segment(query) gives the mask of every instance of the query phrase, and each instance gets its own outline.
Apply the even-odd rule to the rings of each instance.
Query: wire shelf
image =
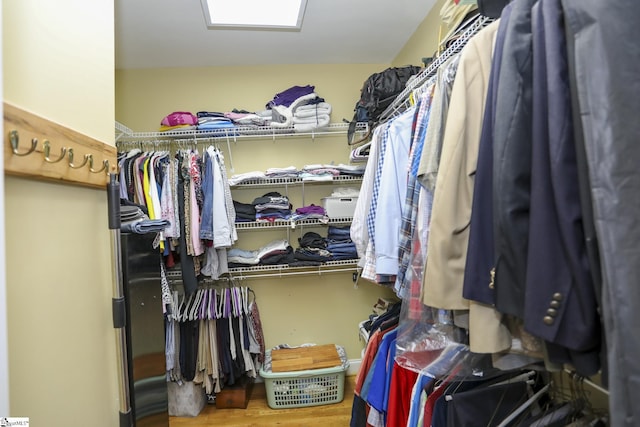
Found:
[[[358,272],[357,260],[342,260],[340,261],[329,261],[319,266],[311,267],[292,267],[288,265],[256,266],[251,267],[233,268],[229,269],[229,273],[232,277],[245,278],[272,277],[304,275],[319,275],[332,273],[349,272]]]
[[[248,278],[262,278],[307,275],[317,275],[348,272],[355,273],[359,273],[358,260],[356,259],[349,260],[329,261],[319,266],[315,266],[293,267],[285,264],[281,265],[261,265],[248,267],[234,268],[230,268],[228,276],[223,276],[218,280],[223,281]],[[182,281],[182,273],[178,268],[167,270],[166,276],[169,281],[173,283]],[[212,280],[209,278],[203,278],[201,281],[208,282]]]
[[[244,181],[240,183],[231,185],[233,189],[246,187],[277,186],[311,185],[324,184],[360,183],[362,182],[363,178],[362,176],[340,175],[342,176],[335,176],[330,180],[309,180],[297,177],[286,177],[276,178],[276,177],[261,179],[252,179]]]
[[[289,228],[294,229],[300,226],[324,226],[340,224],[350,224],[353,218],[349,217],[343,217],[339,218],[330,218],[327,223],[317,219],[301,219],[293,221],[291,220],[279,219],[272,222],[262,222],[258,221],[254,222],[239,222],[235,223],[236,229],[276,229]]]
[[[234,141],[249,138],[271,138],[275,140],[277,138],[293,138],[307,136],[316,137],[345,134],[348,132],[349,123],[333,123],[325,127],[313,131],[303,132],[297,132],[293,127],[281,128],[277,128],[269,126],[237,126],[233,128],[226,129],[204,130],[179,130],[160,132],[124,132],[119,139],[119,142],[164,142],[179,141],[194,142],[209,141],[219,139],[230,140]],[[356,132],[364,134],[368,131],[368,123],[358,123],[356,127]]]

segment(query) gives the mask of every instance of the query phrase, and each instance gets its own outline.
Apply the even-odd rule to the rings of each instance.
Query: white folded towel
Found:
[[[294,130],[297,132],[308,132],[319,129],[329,126],[330,122],[330,117],[327,115],[323,115],[316,118],[314,118],[312,122],[294,123]]]
[[[330,115],[332,111],[332,108],[330,104],[325,102],[321,102],[316,104],[308,104],[302,105],[298,107],[294,110],[294,116],[301,117],[311,117],[317,115],[323,114]]]
[[[292,120],[294,124],[318,124],[327,122],[326,125],[330,119],[329,115],[323,114],[325,115],[321,115],[310,117],[300,117],[294,116]]]

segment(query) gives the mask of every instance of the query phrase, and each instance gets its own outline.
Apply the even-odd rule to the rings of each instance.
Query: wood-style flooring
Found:
[[[270,426],[310,426],[341,427],[349,426],[352,405],[355,376],[349,376],[345,378],[344,399],[341,403],[303,408],[281,409],[272,409],[268,406],[263,383],[256,383],[254,387],[247,409],[218,409],[213,405],[206,405],[200,415],[194,418],[178,417],[170,417],[170,427],[230,426],[253,426],[257,427]]]

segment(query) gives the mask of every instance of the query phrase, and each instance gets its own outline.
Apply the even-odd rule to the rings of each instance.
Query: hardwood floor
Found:
[[[206,405],[198,417],[191,418],[179,417],[170,417],[170,427],[228,426],[260,427],[265,426],[314,426],[337,427],[349,426],[353,396],[355,376],[345,377],[344,398],[341,403],[304,408],[282,409],[271,409],[267,404],[264,383],[255,384],[247,409],[218,409],[213,405]]]

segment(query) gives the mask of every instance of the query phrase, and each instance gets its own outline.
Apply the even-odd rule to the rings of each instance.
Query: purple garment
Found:
[[[317,214],[321,215],[325,215],[326,213],[324,208],[320,206],[317,206],[313,204],[310,205],[305,207],[297,208],[295,211],[296,214],[305,215]]]
[[[270,109],[275,106],[281,105],[287,107],[289,107],[294,101],[302,96],[310,94],[314,92],[315,88],[316,87],[308,85],[306,86],[293,86],[288,89],[282,92],[276,94],[273,99],[266,104],[266,108]]]

